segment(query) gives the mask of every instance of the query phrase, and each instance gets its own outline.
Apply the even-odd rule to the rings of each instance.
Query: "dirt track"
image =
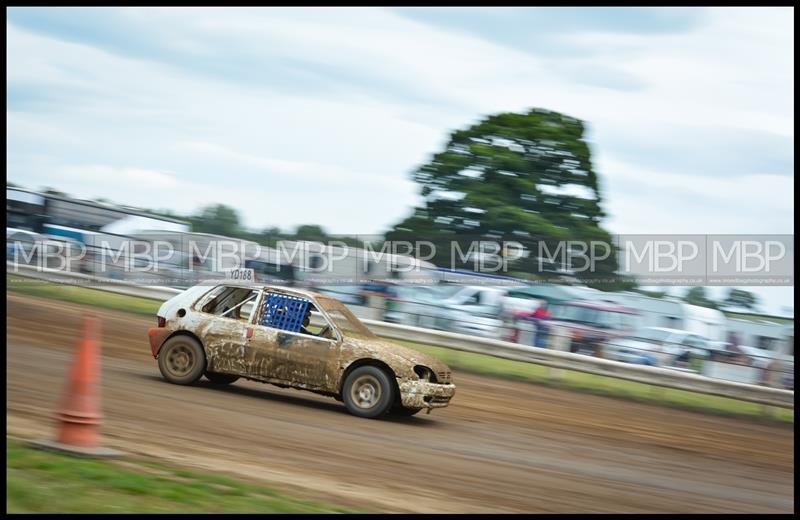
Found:
[[[204,382],[189,388],[164,383],[149,352],[146,330],[156,319],[8,293],[7,298],[7,424],[10,434],[52,436],[54,411],[80,327],[80,313],[88,309],[102,318],[104,444],[268,482],[274,486],[342,504],[386,511],[443,512],[794,512],[793,425],[782,426],[725,418],[455,372],[456,396],[449,408],[411,418],[374,421],[354,418],[335,400],[242,380],[225,389],[211,388]]]

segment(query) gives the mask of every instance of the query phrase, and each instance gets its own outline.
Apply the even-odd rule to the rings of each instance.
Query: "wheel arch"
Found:
[[[395,371],[386,362],[372,358],[361,358],[351,363],[343,372],[339,380],[337,392],[339,397],[342,397],[344,383],[349,375],[356,369],[362,366],[374,366],[386,372],[390,379],[394,389],[395,401],[400,401],[400,392]]]
[[[188,336],[197,341],[203,351],[204,358],[206,358],[206,354],[204,345],[201,339],[195,334],[188,330],[182,329],[171,333],[161,342],[156,353],[156,359],[158,356],[163,346],[166,342],[174,337],[183,335]]]

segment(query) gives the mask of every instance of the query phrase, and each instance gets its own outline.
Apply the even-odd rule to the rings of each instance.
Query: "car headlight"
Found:
[[[414,371],[422,381],[431,382],[436,382],[436,378],[433,371],[427,367],[421,365],[417,365],[414,367]]]

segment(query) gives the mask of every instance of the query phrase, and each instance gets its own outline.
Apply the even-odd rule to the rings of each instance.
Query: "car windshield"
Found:
[[[539,300],[542,298],[526,292],[520,291],[510,291],[507,293],[507,297],[510,298],[528,300]]]
[[[362,287],[358,285],[330,285],[328,286],[324,286],[318,287],[318,291],[329,293],[345,293],[347,294],[358,293],[362,291]]]
[[[644,329],[635,334],[635,338],[639,340],[651,342],[662,342],[666,340],[672,333],[668,331],[656,329]]]
[[[377,336],[373,333],[353,315],[351,311],[340,302],[332,298],[324,297],[319,297],[317,300],[320,306],[330,317],[333,321],[335,326],[346,336],[354,336],[366,339],[377,339]]]
[[[474,288],[468,287],[463,287],[453,291],[442,291],[439,296],[444,300],[443,304],[461,304],[471,296],[475,296],[476,292]]]
[[[402,286],[391,286],[388,291],[390,298],[394,299],[407,301],[412,299],[417,291],[419,291],[419,288],[410,287]]]
[[[466,289],[465,287],[458,285],[440,285],[431,287],[432,291],[436,296],[439,300],[449,299],[458,293]]]
[[[601,328],[620,329],[630,328],[632,322],[632,318],[630,314],[576,305],[559,305],[554,308],[553,315],[554,319],[564,321],[580,323],[586,324]]]

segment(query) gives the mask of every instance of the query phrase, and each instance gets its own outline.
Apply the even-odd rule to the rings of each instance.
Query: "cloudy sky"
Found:
[[[540,107],[560,111],[587,122],[609,229],[614,233],[793,233],[793,10],[789,8],[596,9],[584,8],[418,8],[78,9],[8,8],[7,13],[7,180],[32,188],[52,186],[76,196],[189,213],[208,203],[223,202],[237,207],[246,226],[256,229],[316,223],[335,233],[379,233],[407,215],[419,196],[409,173],[443,146],[451,130],[466,127],[488,114]]]

